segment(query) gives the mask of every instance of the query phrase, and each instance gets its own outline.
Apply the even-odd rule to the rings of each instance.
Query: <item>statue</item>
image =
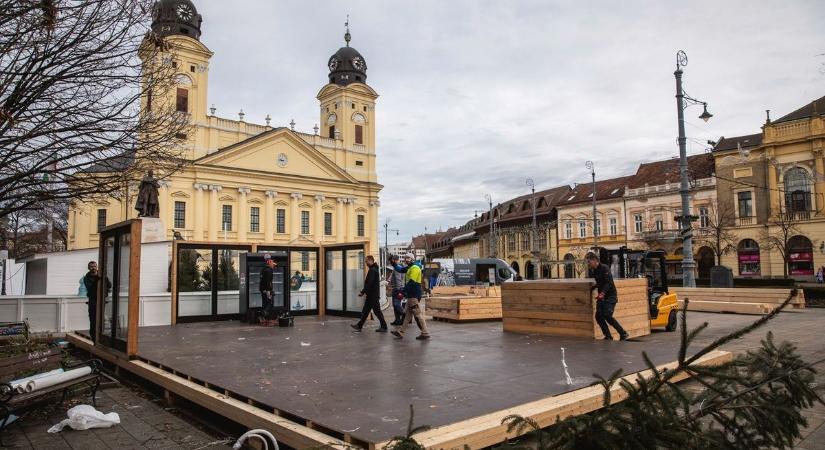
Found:
[[[142,180],[140,184],[139,191],[135,208],[139,212],[137,217],[159,217],[158,189],[160,186],[158,182],[154,179],[152,170],[149,170],[147,175]]]

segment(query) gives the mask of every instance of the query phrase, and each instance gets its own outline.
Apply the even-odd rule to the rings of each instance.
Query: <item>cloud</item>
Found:
[[[489,0],[280,1],[242,0],[231,2],[195,0],[204,20],[202,41],[215,53],[210,69],[209,103],[215,103],[219,115],[234,117],[242,107],[252,122],[271,114],[275,125],[284,125],[294,118],[298,129],[309,132],[319,120],[316,95],[327,79],[326,59],[343,44],[343,21],[350,14],[354,46],[363,54],[369,66],[368,82],[380,95],[377,106],[377,148],[379,180],[383,185],[381,220],[391,219],[392,227],[401,229],[400,241],[423,231],[459,225],[487,206],[483,196],[489,192],[496,203],[529,192],[524,178],[533,177],[539,189],[590,179],[583,162],[594,160],[598,178],[631,174],[640,162],[677,155],[674,77],[675,52],[683,48],[690,58],[684,77],[687,93],[707,101],[714,118],[707,124],[695,118],[702,109],[686,110],[689,153],[703,152],[708,139],[758,132],[767,108],[775,118],[825,94],[824,66],[825,18],[819,0],[800,1],[781,9],[769,1],[629,1],[571,2],[536,0],[493,1]]]

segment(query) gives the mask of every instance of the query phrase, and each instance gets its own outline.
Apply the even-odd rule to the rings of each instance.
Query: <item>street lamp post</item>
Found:
[[[526,178],[526,185],[531,188],[532,217],[532,228],[531,251],[535,256],[537,253],[536,241],[537,235],[536,231],[537,229],[536,211],[535,194],[535,184],[533,178]]]
[[[597,199],[596,192],[595,171],[595,167],[594,162],[588,160],[585,165],[587,169],[591,171],[592,185],[592,203],[593,225],[593,231],[594,251],[598,246],[598,235],[597,208],[596,203]]]
[[[704,112],[698,117],[706,122],[713,116],[707,110],[707,103],[693,98],[685,94],[682,84],[682,68],[687,65],[688,59],[684,51],[680,50],[677,54],[675,71],[678,126],[679,163],[680,177],[681,215],[677,217],[680,223],[680,232],[683,238],[683,258],[682,263],[684,287],[696,287],[694,269],[696,265],[693,257],[692,242],[692,221],[697,219],[690,213],[690,191],[686,150],[686,140],[684,122],[684,110],[689,106],[701,104]]]
[[[384,226],[385,236],[385,242],[384,253],[385,251],[384,259],[389,258],[388,245],[388,234],[390,231],[394,231],[398,236],[400,232],[400,230],[396,229],[389,229],[389,219],[386,219],[385,222]]]
[[[492,199],[490,194],[485,194],[485,198],[489,205],[489,210],[488,217],[490,222],[489,241],[489,250],[488,250],[490,257],[495,257],[493,248],[494,244],[493,242],[494,238],[493,227],[493,218],[492,203]]]

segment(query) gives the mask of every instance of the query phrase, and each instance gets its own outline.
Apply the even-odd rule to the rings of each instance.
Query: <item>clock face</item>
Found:
[[[177,4],[176,12],[179,18],[183,20],[188,21],[194,16],[194,12],[191,6],[185,3]]]
[[[330,125],[335,125],[335,124],[337,121],[337,117],[335,113],[333,113],[329,115],[327,119],[327,124]]]
[[[361,57],[356,56],[356,57],[352,59],[352,63],[353,67],[357,70],[361,70],[362,71],[366,69],[366,65],[364,61]]]
[[[284,153],[280,153],[277,157],[277,165],[282,168],[287,166],[288,162],[288,158],[286,154]]]
[[[339,64],[339,60],[333,56],[329,61],[328,64],[330,71],[334,71],[338,68]]]

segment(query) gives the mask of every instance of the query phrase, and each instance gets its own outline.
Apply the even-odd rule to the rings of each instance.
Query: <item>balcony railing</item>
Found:
[[[674,241],[679,239],[680,235],[679,230],[653,230],[649,231],[642,232],[642,237],[644,240],[657,241]]]
[[[814,215],[812,211],[802,210],[804,211],[791,211],[780,214],[781,218],[785,221],[793,222],[794,221],[803,221],[810,220],[813,215]]]
[[[738,217],[737,220],[737,226],[739,226],[752,225],[756,223],[756,221],[755,217],[751,216],[747,216],[743,217]]]

